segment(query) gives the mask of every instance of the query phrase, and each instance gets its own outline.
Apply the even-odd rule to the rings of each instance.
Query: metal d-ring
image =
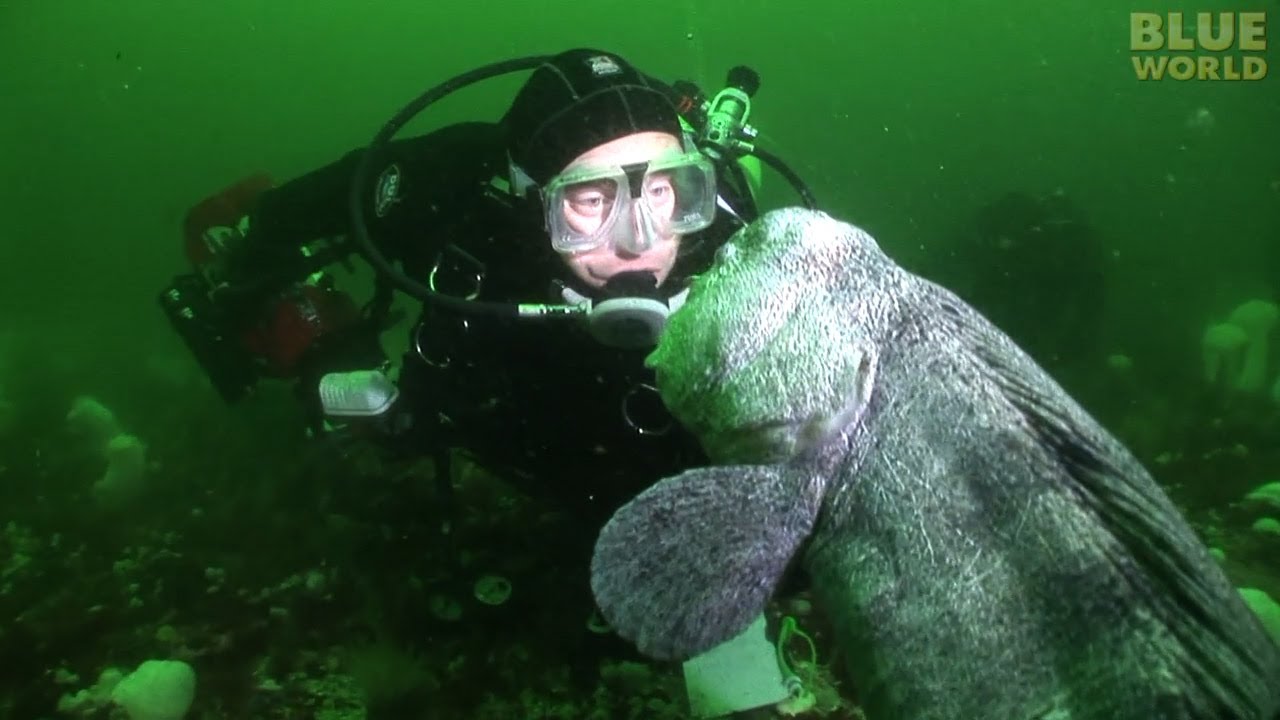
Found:
[[[480,260],[453,244],[447,244],[437,255],[428,276],[428,287],[432,293],[443,294],[437,286],[437,276],[441,274],[441,267],[445,260],[446,254],[453,254],[472,267],[472,289],[462,298],[467,301],[475,300],[481,293],[485,269],[484,265]],[[420,322],[415,328],[413,336],[413,347],[417,355],[429,366],[441,369],[451,366],[451,360],[448,356],[438,359],[429,356],[422,339],[424,324]],[[466,321],[462,320],[463,326],[466,329]]]
[[[672,429],[674,422],[666,412],[657,389],[653,385],[641,383],[633,386],[625,393],[621,402],[621,409],[624,422],[639,434],[649,436],[659,436],[666,435]],[[652,401],[656,401],[658,406],[664,408],[663,413],[667,421],[655,427],[651,427],[642,421],[638,422],[634,416],[633,404],[642,393],[652,394]]]
[[[437,255],[428,277],[428,287],[434,293],[440,292],[436,285],[436,277],[439,272],[446,253],[452,253],[473,266],[474,270],[472,275],[473,285],[471,292],[464,296],[465,300],[470,301],[474,300],[479,296],[482,286],[485,269],[484,265],[480,260],[453,244],[448,244]]]
[[[448,368],[451,364],[451,358],[447,355],[438,360],[428,356],[427,352],[423,348],[422,338],[425,322],[419,322],[415,327],[413,334],[413,347],[415,352],[421,360],[429,366],[440,369]]]

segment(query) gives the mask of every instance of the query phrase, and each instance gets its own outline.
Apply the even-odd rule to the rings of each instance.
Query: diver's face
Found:
[[[572,272],[590,287],[600,288],[614,275],[622,272],[641,271],[653,273],[659,286],[664,283],[675,262],[680,240],[678,235],[653,238],[645,248],[623,249],[618,243],[608,242],[591,249],[560,256]],[[594,166],[618,166],[647,161],[662,155],[681,152],[681,142],[670,134],[658,132],[643,132],[626,136],[595,147],[580,155],[566,166],[565,171]],[[614,201],[603,192],[592,194],[589,189],[566,197],[563,210],[566,223],[577,232],[589,235],[600,224],[602,211]],[[674,198],[663,199],[659,180],[645,190],[652,211],[669,215],[674,209]],[[626,223],[631,231],[636,231],[637,216],[617,217],[617,223]]]

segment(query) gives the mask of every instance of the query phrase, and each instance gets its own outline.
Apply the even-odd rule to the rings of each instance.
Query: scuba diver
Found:
[[[441,492],[449,492],[451,450],[458,450],[528,495],[546,498],[573,514],[581,546],[567,549],[568,587],[580,587],[584,620],[591,612],[587,567],[596,534],[614,510],[652,482],[706,461],[695,440],[667,416],[644,362],[670,313],[678,307],[693,276],[707,268],[720,244],[759,214],[753,192],[763,162],[780,172],[812,207],[810,192],[782,161],[754,145],[755,131],[747,122],[759,78],[745,66],[731,69],[726,87],[708,100],[691,82],[664,84],[609,52],[578,48],[557,55],[513,60],[469,72],[426,92],[385,125],[369,147],[275,188],[264,175],[239,182],[193,208],[183,226],[192,272],[178,276],[160,295],[160,304],[224,399],[235,403],[265,377],[292,380],[315,430],[335,428],[366,434],[402,457],[433,457]],[[391,139],[402,126],[439,98],[482,79],[520,70],[533,70],[499,122],[464,122],[408,139]],[[382,351],[379,336],[396,322],[391,306],[397,291],[421,301],[421,314],[409,329],[408,350],[395,368]],[[377,271],[372,297],[362,307],[337,288],[326,267],[358,254]]]

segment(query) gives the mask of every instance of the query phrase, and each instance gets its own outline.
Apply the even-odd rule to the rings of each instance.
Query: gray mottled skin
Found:
[[[821,213],[791,208],[770,213],[734,237],[713,268],[697,282],[651,359],[666,404],[698,436],[717,465],[662,480],[619,511],[602,532],[593,561],[593,590],[607,619],[647,655],[671,659],[691,657],[737,634],[760,612],[792,562],[801,563],[835,625],[857,691],[872,720],[1271,718],[1280,710],[1280,653],[1183,518],[1139,463],[1009,339],[949,291],[898,268],[867,234]]]

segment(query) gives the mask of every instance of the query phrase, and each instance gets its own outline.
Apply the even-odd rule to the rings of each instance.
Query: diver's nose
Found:
[[[648,221],[641,208],[637,205],[631,209],[629,220],[625,225],[625,230],[615,236],[613,245],[615,253],[620,257],[629,259],[641,256],[652,248],[651,234],[648,230]]]

